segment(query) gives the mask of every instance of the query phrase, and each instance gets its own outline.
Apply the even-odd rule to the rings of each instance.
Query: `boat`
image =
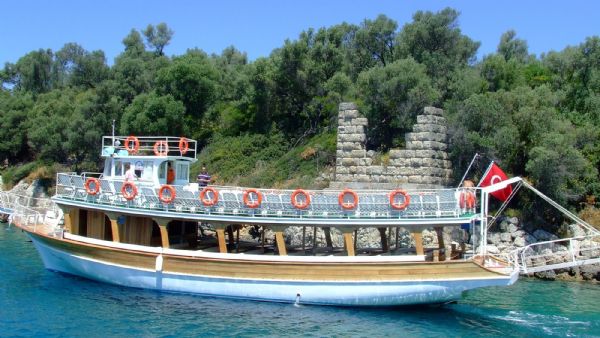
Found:
[[[52,211],[37,209],[19,199],[0,195],[0,200],[11,215],[12,223],[23,230],[32,241],[47,269],[106,283],[129,287],[239,299],[302,304],[344,306],[387,306],[444,303],[459,300],[465,291],[483,287],[506,286],[515,283],[526,264],[523,254],[493,255],[486,251],[489,194],[521,181],[513,178],[484,187],[429,189],[362,190],[287,190],[208,185],[204,187],[190,181],[190,166],[197,161],[197,141],[182,137],[103,136],[101,153],[105,166],[102,173],[58,173]],[[388,236],[402,228],[410,231],[415,247],[371,250],[356,247],[357,232],[373,228],[382,229]],[[424,248],[421,231],[432,228],[440,235],[442,227],[454,227],[471,236],[466,243],[443,243],[443,236],[439,236],[438,248]],[[304,242],[306,231],[315,233],[324,229],[342,234],[344,246],[340,248],[307,247]],[[233,234],[243,227],[258,229],[259,236],[255,242],[239,242]],[[286,243],[284,231],[293,227],[302,230],[302,245],[293,247]],[[216,236],[200,236],[201,227],[210,227]],[[267,231],[275,236],[271,246],[264,237]],[[134,177],[127,176],[127,167],[136,172]],[[169,167],[175,171],[170,183]]]

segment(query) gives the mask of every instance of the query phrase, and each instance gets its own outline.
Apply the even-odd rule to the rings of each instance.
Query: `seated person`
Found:
[[[175,173],[173,168],[172,167],[170,162],[168,162],[167,177],[167,184],[173,184],[175,180]]]

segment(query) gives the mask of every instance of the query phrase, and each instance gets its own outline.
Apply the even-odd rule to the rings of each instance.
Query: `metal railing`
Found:
[[[195,184],[185,185],[174,185],[175,197],[171,203],[165,203],[160,200],[158,192],[160,187],[155,187],[149,182],[134,181],[137,191],[136,196],[128,201],[122,193],[123,181],[99,178],[100,189],[94,196],[86,191],[85,181],[81,175],[58,174],[56,196],[62,198],[83,201],[90,203],[115,205],[124,207],[196,213],[223,214],[274,217],[316,217],[323,218],[338,217],[361,218],[457,218],[475,210],[462,210],[459,205],[459,189],[441,189],[409,190],[405,193],[410,197],[410,202],[403,210],[394,209],[390,203],[390,190],[355,190],[356,196],[351,193],[344,194],[341,199],[346,208],[340,204],[340,190],[305,191],[311,201],[305,209],[296,207],[291,203],[295,190],[266,189],[252,189],[241,187],[215,186],[209,187],[218,191],[218,200],[211,206],[213,195],[207,192],[202,202],[200,192]],[[305,202],[307,197],[303,193],[294,195],[296,201]],[[397,203],[401,205],[405,197],[401,194],[397,194]],[[259,196],[251,190],[259,191],[261,201],[258,203]],[[254,202],[259,205],[251,207]]]
[[[36,232],[40,226],[45,226],[48,234],[58,236],[62,231],[61,222],[63,218],[63,214],[61,209],[57,207],[55,203],[49,199],[45,198],[37,198],[15,194],[8,192],[0,192],[0,209],[9,215],[9,222]]]
[[[135,137],[131,136],[103,136],[102,141],[102,145],[101,156],[127,156],[131,155],[152,156],[159,156],[157,153],[161,154],[160,156],[182,156],[196,159],[197,152],[197,141],[187,138],[173,137],[139,136]],[[135,147],[135,151],[131,150]]]
[[[521,273],[531,273],[597,263],[600,263],[600,235],[596,233],[591,235],[533,243],[512,252],[513,256],[515,256],[521,268]]]

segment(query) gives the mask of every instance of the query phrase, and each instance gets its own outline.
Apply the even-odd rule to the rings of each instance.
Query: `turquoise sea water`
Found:
[[[570,282],[546,282],[524,278],[511,287],[482,289],[468,292],[459,303],[440,306],[404,307],[380,309],[303,306],[210,298],[183,294],[163,293],[108,285],[45,270],[33,245],[19,229],[0,223],[0,337],[23,336],[66,337],[73,336],[99,337],[114,336],[172,337],[225,336],[417,337],[456,337],[501,336],[519,337],[566,336],[600,336],[600,285]]]

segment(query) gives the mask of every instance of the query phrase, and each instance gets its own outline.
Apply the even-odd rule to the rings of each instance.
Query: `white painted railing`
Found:
[[[62,231],[60,225],[63,218],[62,210],[55,205],[50,199],[44,198],[37,198],[15,194],[8,192],[0,192],[0,212],[4,213],[9,215],[9,222],[36,231],[39,226],[46,226],[57,231]]]
[[[600,263],[600,234],[595,233],[590,235],[570,238],[547,241],[534,243],[512,252],[517,259],[523,273],[531,273],[597,263]]]

